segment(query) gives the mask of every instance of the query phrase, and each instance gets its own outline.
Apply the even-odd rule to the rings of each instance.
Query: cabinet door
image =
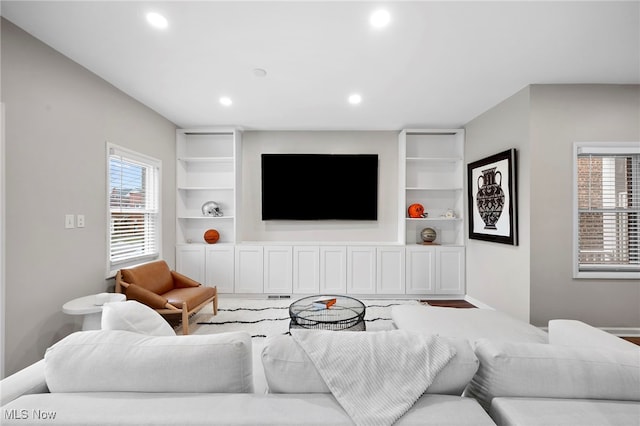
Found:
[[[200,283],[205,283],[205,270],[204,245],[194,245],[181,245],[176,247],[176,271]]]
[[[348,247],[347,252],[347,294],[374,294],[376,291],[376,251],[375,247]]]
[[[293,293],[300,294],[315,294],[319,293],[320,283],[320,251],[318,246],[297,246],[293,248]]]
[[[234,247],[230,245],[229,246],[221,245],[212,245],[205,248],[205,256],[206,274],[205,285],[210,286],[216,286],[218,293],[234,293]]]
[[[416,246],[416,247],[406,247],[406,294],[427,294],[435,292],[435,262],[436,252],[435,247],[430,247]]]
[[[377,281],[377,294],[405,294],[405,247],[379,247],[377,250]]]
[[[293,287],[292,281],[293,281],[292,267],[293,251],[291,246],[266,246],[264,249],[264,293],[280,293],[291,294]]]
[[[236,246],[235,251],[235,266],[234,287],[236,293],[263,293],[263,288],[264,271],[263,262],[264,262],[263,255],[264,250],[262,246]]]
[[[324,246],[320,248],[320,292],[328,294],[333,293],[346,293],[346,246]]]
[[[436,273],[436,293],[441,294],[446,294],[457,295],[465,293],[465,254],[464,247],[437,247],[436,264],[437,264]]]

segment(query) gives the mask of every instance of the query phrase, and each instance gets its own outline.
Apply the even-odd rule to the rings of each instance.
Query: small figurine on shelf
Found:
[[[448,219],[452,219],[456,218],[456,217],[455,213],[453,209],[448,209],[443,215],[444,218]]]

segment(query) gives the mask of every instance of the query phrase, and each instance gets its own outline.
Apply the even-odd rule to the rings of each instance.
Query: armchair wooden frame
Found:
[[[189,335],[189,317],[200,310],[209,303],[213,303],[213,314],[217,316],[218,302],[217,291],[214,296],[207,299],[192,309],[188,309],[186,301],[182,303],[182,308],[178,308],[167,301],[163,308],[152,308],[161,315],[170,314],[174,314],[181,313],[183,333],[185,335]],[[116,275],[115,286],[115,293],[125,293],[125,290],[132,284],[125,282],[122,278],[122,274],[119,270]]]

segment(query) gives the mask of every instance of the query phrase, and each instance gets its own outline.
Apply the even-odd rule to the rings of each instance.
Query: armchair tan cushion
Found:
[[[188,334],[188,316],[198,311],[208,303],[213,301],[213,313],[217,315],[217,287],[206,287],[194,280],[175,271],[171,271],[165,261],[160,260],[129,269],[121,269],[116,276],[116,292],[122,292],[126,294],[128,300],[135,300],[155,309],[161,314],[182,313],[183,333]]]

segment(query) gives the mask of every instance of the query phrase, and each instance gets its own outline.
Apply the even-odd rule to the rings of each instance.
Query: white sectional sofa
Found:
[[[217,424],[234,425],[348,425],[354,422],[331,392],[314,364],[292,336],[268,338],[260,355],[269,393],[254,388],[251,339],[244,333],[197,336],[174,336],[144,320],[105,323],[107,330],[74,333],[50,348],[43,360],[1,381],[0,386],[2,424],[33,424],[96,425],[102,424],[207,425]],[[532,341],[511,340],[492,334],[490,339],[481,336],[481,331],[473,328],[472,335],[449,336],[467,325],[452,326],[448,322],[441,332],[433,327],[439,322],[432,317],[440,312],[450,321],[453,311],[430,311],[432,322],[423,324],[423,333],[438,334],[456,354],[437,375],[427,390],[395,424],[402,425],[495,425],[638,426],[640,422],[640,348],[578,321],[556,320],[549,322],[549,333],[527,330]],[[411,310],[412,325],[421,312]],[[140,334],[151,330],[158,336]],[[145,324],[145,330],[138,330],[138,324]],[[106,318],[110,317],[109,309],[105,309]],[[484,312],[474,315],[493,316]],[[494,318],[505,319],[499,313]]]
[[[454,336],[468,339],[481,365],[463,395],[475,399],[484,407],[498,426],[640,426],[640,347],[580,321],[558,319],[549,322],[548,333],[500,312],[486,309],[459,309],[423,306],[395,306],[391,312],[396,327],[445,336]]]

